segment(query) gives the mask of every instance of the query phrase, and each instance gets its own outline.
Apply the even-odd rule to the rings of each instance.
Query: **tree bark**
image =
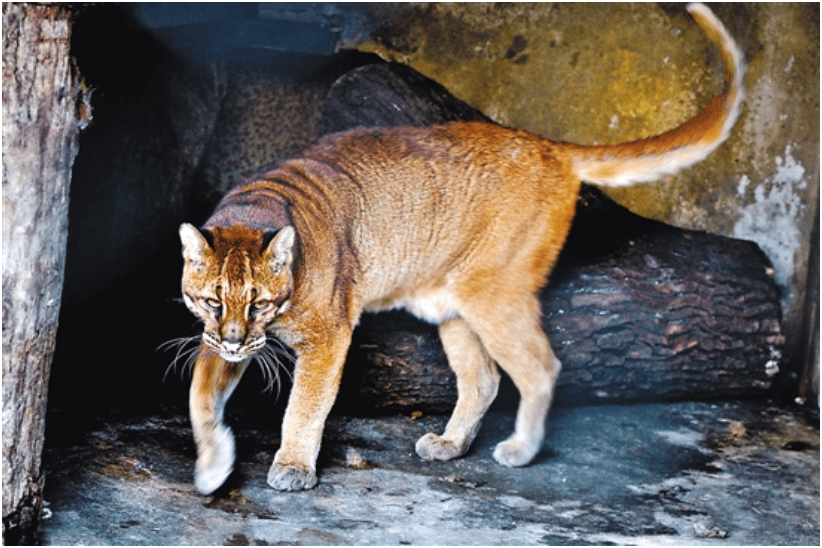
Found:
[[[43,479],[41,465],[49,371],[54,348],[64,273],[68,212],[68,194],[72,164],[78,148],[77,85],[69,54],[71,13],[61,6],[3,3],[3,118],[2,123],[3,169],[3,325],[2,433],[3,443],[3,538],[5,544],[27,544],[36,542],[42,506]]]
[[[563,404],[641,400],[646,401],[756,396],[767,391],[777,370],[785,339],[780,331],[778,291],[767,259],[755,243],[676,228],[634,215],[591,186],[583,185],[572,230],[548,285],[542,292],[543,326],[562,365],[555,399]],[[437,329],[401,312],[365,316],[353,339],[339,405],[356,411],[410,409],[432,412],[450,411],[456,398],[456,386],[437,336]],[[442,86],[399,64],[377,64],[358,68],[337,80],[323,107],[323,128],[337,131],[357,126],[428,125],[460,119],[482,120],[486,117],[448,94]]]
[[[321,134],[337,132],[361,126],[370,127],[411,125],[420,127],[452,121],[479,121],[492,122],[485,115],[452,95],[440,84],[427,78],[410,67],[394,63],[378,63],[357,68],[342,76],[335,82],[321,108],[322,117],[320,125]]]

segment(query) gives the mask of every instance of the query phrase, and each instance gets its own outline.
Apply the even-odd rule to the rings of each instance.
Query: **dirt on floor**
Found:
[[[43,542],[52,545],[623,545],[820,545],[819,415],[763,402],[729,402],[721,403],[683,403],[561,408],[552,411],[543,450],[531,466],[515,469],[502,468],[491,459],[492,447],[512,430],[514,414],[507,410],[490,412],[468,456],[449,462],[422,462],[413,452],[414,443],[422,434],[443,429],[447,417],[399,416],[372,418],[331,417],[318,464],[320,483],[314,490],[296,493],[277,492],[266,485],[265,476],[278,445],[279,417],[271,418],[270,429],[236,411],[230,417],[237,439],[238,462],[232,478],[213,496],[199,496],[192,484],[194,448],[185,410],[161,407],[139,414],[114,413],[85,428],[72,427],[70,419],[55,409],[45,461],[47,476]]]

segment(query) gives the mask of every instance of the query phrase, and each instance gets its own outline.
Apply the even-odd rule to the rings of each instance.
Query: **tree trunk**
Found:
[[[41,464],[49,373],[59,312],[64,272],[68,214],[68,194],[72,164],[78,148],[77,89],[69,54],[71,14],[62,6],[3,3],[3,118],[2,122],[3,228],[2,244],[3,276],[2,436],[3,440],[3,538],[5,544],[26,544],[35,542],[41,513],[43,480]]]
[[[650,401],[762,395],[772,384],[785,339],[780,332],[778,294],[767,258],[754,243],[680,229],[634,215],[591,186],[583,185],[572,230],[548,285],[541,293],[544,329],[564,367],[558,381],[556,401],[570,403],[643,400]],[[401,312],[365,316],[353,339],[339,406],[363,412],[376,409],[414,409],[435,412],[450,411],[456,397],[455,383],[437,336],[437,329]],[[376,64],[353,70],[335,83],[323,107],[323,128],[338,131],[356,126],[427,125],[459,119],[484,120],[484,116],[446,93],[442,86],[399,64]]]

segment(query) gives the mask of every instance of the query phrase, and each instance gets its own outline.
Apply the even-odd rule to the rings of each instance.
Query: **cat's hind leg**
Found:
[[[203,346],[195,363],[189,397],[189,408],[193,433],[197,449],[197,458],[195,466],[195,486],[202,494],[210,494],[221,486],[233,470],[235,458],[235,447],[234,438],[230,428],[224,424],[224,411],[226,403],[239,382],[251,359],[236,363],[223,360],[218,354]]]
[[[439,328],[440,337],[450,365],[457,377],[458,398],[455,408],[442,436],[430,433],[419,439],[416,445],[416,451],[419,456],[427,460],[448,460],[462,455],[468,450],[480,427],[482,418],[497,394],[500,377],[496,366],[485,351],[478,337],[460,317],[443,322]]]
[[[545,422],[561,366],[554,354],[539,322],[539,302],[532,294],[516,300],[510,299],[505,302],[485,302],[482,310],[486,312],[467,319],[473,329],[478,335],[490,357],[511,377],[521,396],[513,435],[496,446],[494,453],[495,460],[502,465],[514,467],[528,465],[540,450],[544,435]]]

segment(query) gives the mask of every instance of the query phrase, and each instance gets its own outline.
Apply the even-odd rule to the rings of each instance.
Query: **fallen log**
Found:
[[[768,390],[777,371],[785,337],[781,334],[778,292],[769,261],[755,243],[677,228],[637,216],[609,199],[597,189],[584,184],[571,233],[547,287],[541,292],[543,326],[563,367],[555,396],[558,404],[627,401],[655,401],[759,396]],[[401,311],[365,316],[354,335],[337,407],[361,412],[395,410],[450,411],[456,398],[455,382],[438,339],[436,327],[424,323]],[[402,65],[386,63],[364,66],[347,73],[334,84],[323,106],[322,127],[327,133],[359,126],[428,125],[461,119],[488,120],[484,115],[450,95],[441,85]]]
[[[321,107],[321,120],[319,125],[321,134],[337,132],[361,126],[370,127],[383,127],[407,125],[420,127],[453,121],[481,121],[492,122],[485,115],[452,95],[441,85],[407,66],[395,63],[377,63],[354,69],[340,77],[333,85]]]

